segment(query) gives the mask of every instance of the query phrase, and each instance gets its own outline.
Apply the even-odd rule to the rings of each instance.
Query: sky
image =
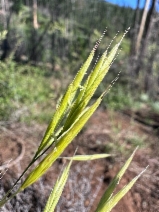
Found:
[[[137,0],[105,0],[108,2],[122,6],[128,6],[134,8],[136,8],[137,4]],[[143,8],[144,6],[145,0],[140,0],[140,8]]]

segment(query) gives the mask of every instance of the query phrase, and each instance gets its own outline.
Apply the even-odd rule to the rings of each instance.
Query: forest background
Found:
[[[159,77],[158,73],[159,65],[158,61],[159,57],[159,51],[158,47],[159,41],[158,37],[159,33],[159,14],[156,9],[158,4],[156,0],[146,1],[143,9],[139,9],[140,0],[138,0],[136,9],[114,5],[105,1],[99,0],[69,0],[65,1],[51,0],[35,0],[31,1],[27,0],[17,0],[15,1],[1,0],[0,5],[0,31],[8,30],[5,38],[1,40],[1,44],[0,56],[1,60],[0,67],[0,88],[1,92],[0,97],[0,119],[2,123],[15,119],[21,121],[35,119],[42,122],[48,120],[57,99],[70,80],[87,57],[90,51],[105,29],[107,28],[105,35],[99,47],[96,52],[96,57],[102,54],[105,47],[109,45],[113,37],[118,33],[118,38],[113,41],[116,42],[120,39],[126,29],[130,27],[129,33],[123,41],[121,46],[122,50],[114,63],[106,80],[101,84],[100,89],[96,94],[95,99],[101,93],[120,72],[120,77],[118,81],[103,101],[103,106],[117,110],[147,107],[159,113]]]

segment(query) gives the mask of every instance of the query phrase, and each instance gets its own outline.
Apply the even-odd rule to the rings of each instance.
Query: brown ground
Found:
[[[108,152],[113,154],[113,157],[89,162],[74,162],[72,166],[70,176],[60,201],[56,210],[62,212],[66,211],[71,212],[77,212],[94,211],[104,191],[113,177],[137,145],[140,146],[130,166],[123,179],[120,183],[118,189],[121,188],[144,169],[148,165],[150,166],[131,190],[112,211],[115,212],[155,212],[159,211],[159,158],[158,154],[159,150],[157,132],[150,127],[133,120],[132,116],[127,116],[121,113],[99,110],[92,117],[87,125],[74,141],[67,149],[64,154],[66,156],[72,156],[78,146],[77,154],[91,154]],[[0,184],[0,199],[4,193],[16,179],[27,165],[31,158],[43,134],[46,127],[33,123],[29,126],[18,123],[12,123],[6,127],[1,126],[0,135],[0,174],[1,179]],[[51,189],[64,165],[65,159],[59,159],[49,171],[36,183],[18,195],[4,206],[0,211],[5,212],[26,212],[30,211],[39,212],[43,210],[45,204]]]

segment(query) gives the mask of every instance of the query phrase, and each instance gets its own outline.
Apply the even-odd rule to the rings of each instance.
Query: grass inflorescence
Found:
[[[60,101],[48,126],[41,142],[33,158],[30,163],[12,187],[6,194],[0,202],[0,206],[3,206],[4,204],[18,193],[22,191],[38,180],[41,176],[45,174],[46,172],[60,156],[66,148],[73,140],[81,130],[92,115],[96,110],[109,89],[106,89],[98,98],[94,103],[90,104],[91,99],[107,73],[118,52],[119,47],[127,31],[120,40],[112,49],[108,54],[108,48],[99,59],[95,66],[87,77],[85,77],[92,61],[96,50],[102,38],[99,39],[86,61],[78,72],[73,81],[69,85]],[[131,182],[114,196],[113,197],[113,192],[129,165],[135,152],[134,152],[113,180],[99,203],[96,211],[110,211],[127,192],[137,180],[140,175],[132,180]],[[87,160],[85,161],[111,156],[106,154],[105,155],[101,154],[101,155],[74,156],[69,158],[71,161],[68,166],[64,169],[63,173],[56,183],[44,211],[46,212],[51,210],[53,211],[61,195],[64,186],[67,180],[72,161],[75,160]],[[27,177],[25,179],[15,192],[14,189],[18,182],[21,180],[25,173],[27,173]],[[29,172],[30,168],[39,159],[41,159],[37,166]]]

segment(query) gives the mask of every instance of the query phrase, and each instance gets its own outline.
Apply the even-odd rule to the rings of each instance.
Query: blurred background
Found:
[[[101,84],[94,96],[94,101],[108,87],[115,78],[119,76],[118,80],[104,98],[100,107],[74,141],[65,152],[65,156],[73,156],[78,145],[78,154],[110,153],[116,156],[95,162],[72,165],[72,177],[68,180],[69,189],[67,187],[57,211],[94,211],[104,190],[136,146],[140,147],[136,154],[131,167],[124,178],[125,182],[120,184],[119,188],[143,170],[149,164],[149,168],[133,189],[113,212],[124,211],[142,211],[146,212],[158,210],[159,206],[158,198],[159,194],[158,186],[159,152],[159,34],[159,0],[111,0],[107,1],[101,0],[0,0],[0,199],[28,164],[42,138],[48,123],[62,94],[88,56],[98,40],[103,35],[101,43],[96,51],[94,60],[89,70],[94,67],[96,61],[109,46],[109,51],[122,37],[126,30],[130,27],[121,44],[119,52],[106,77]],[[61,158],[54,165],[47,174],[42,177],[39,181],[8,203],[1,210],[2,212],[23,211],[42,211],[52,187],[65,161]],[[71,200],[73,194],[76,198]]]
[[[112,66],[108,75],[101,85],[95,97],[98,97],[102,91],[106,88],[117,75],[121,72],[120,77],[118,81],[103,101],[103,106],[115,110],[126,110],[128,114],[130,109],[139,109],[144,108],[159,113],[159,77],[158,73],[159,67],[159,50],[158,46],[159,42],[159,1],[155,0],[135,0],[131,1],[121,0],[111,0],[107,1],[99,0],[46,0],[0,0],[0,30],[1,34],[0,49],[0,91],[0,117],[1,123],[11,120],[28,120],[34,118],[44,121],[48,119],[57,99],[63,90],[77,72],[80,67],[106,28],[106,32],[99,47],[96,52],[96,58],[101,55],[108,46],[116,34],[119,34],[114,40],[112,46],[120,39],[127,28],[131,27],[121,45],[121,50]]]

